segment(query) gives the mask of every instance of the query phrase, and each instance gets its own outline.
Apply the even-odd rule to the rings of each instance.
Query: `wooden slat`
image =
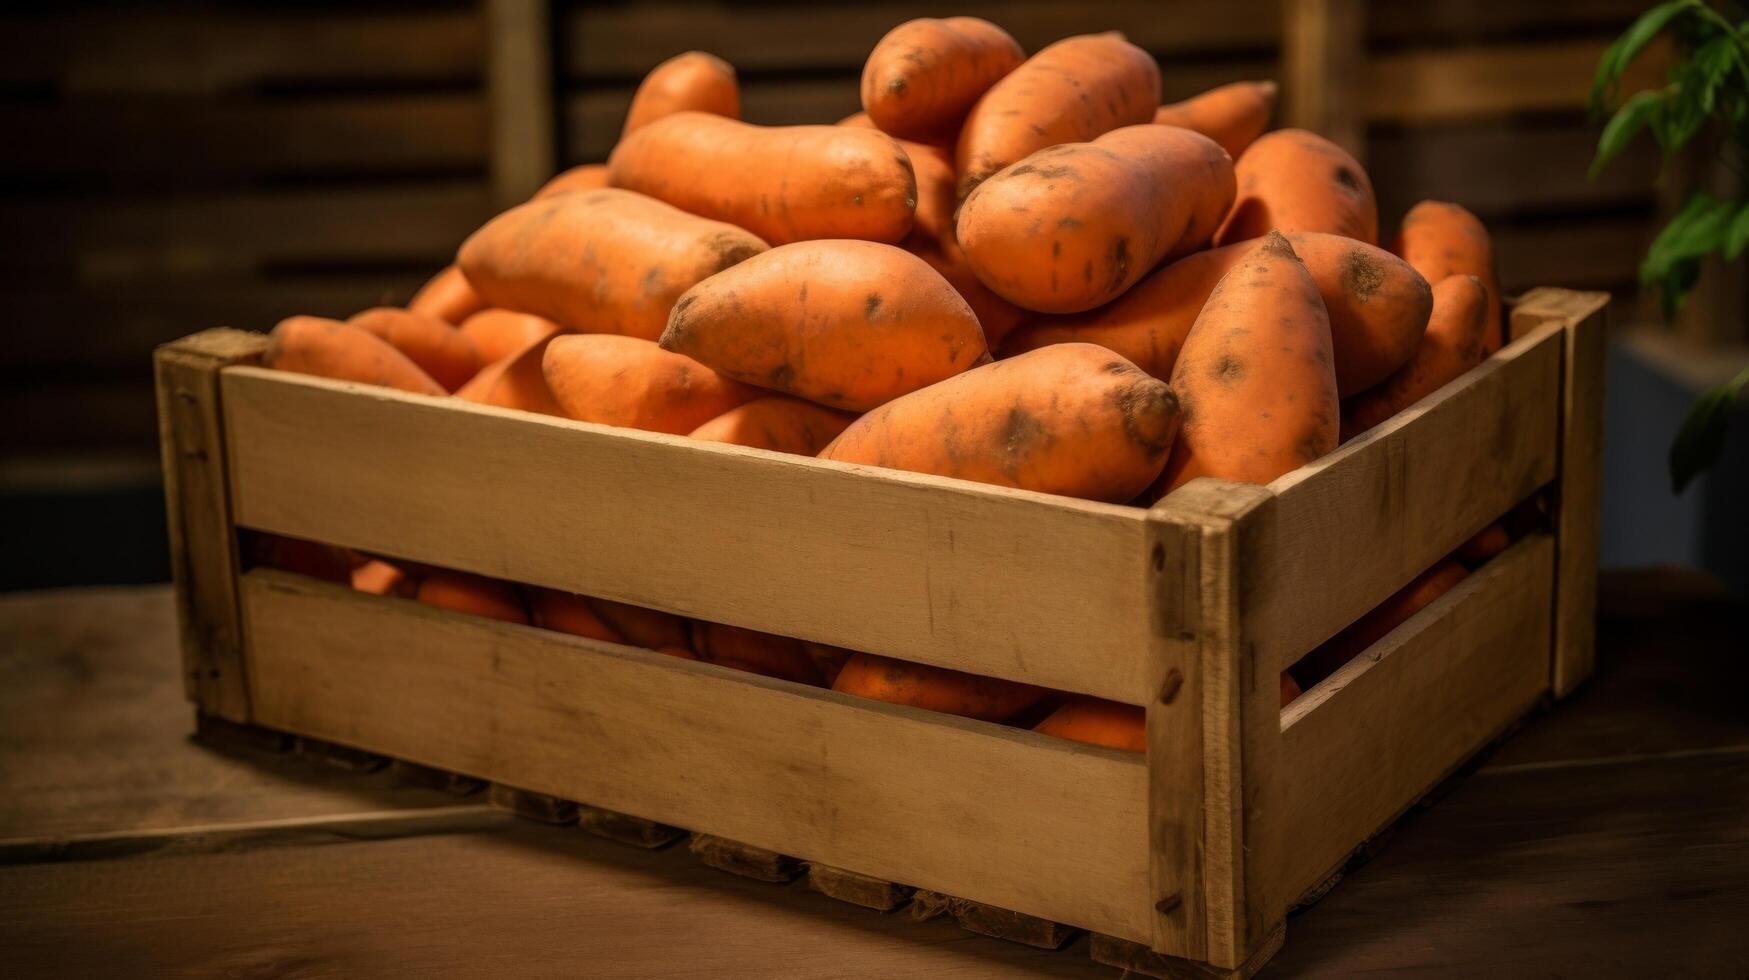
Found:
[[[551,21],[546,0],[485,0],[485,12],[488,28],[487,89],[491,107],[491,196],[497,207],[506,208],[526,200],[555,172]]]
[[[1042,917],[1135,938],[1146,935],[1146,772],[1141,757],[762,678],[707,665],[373,596],[269,570],[255,570],[243,579],[254,697],[262,723],[613,809],[890,880],[903,881]]]
[[[486,189],[476,182],[445,181],[401,186],[328,188],[292,191],[71,203],[44,199],[10,203],[0,215],[0,232],[10,244],[4,254],[13,272],[72,267],[93,280],[249,268],[264,262],[340,262],[350,260],[424,260],[438,267],[469,233],[493,213]]]
[[[1574,293],[1552,289],[1529,292],[1512,311],[1512,332],[1538,330],[1537,323],[1553,323],[1563,329],[1563,359],[1560,434],[1560,473],[1554,518],[1558,547],[1551,683],[1555,695],[1564,697],[1591,674],[1595,661],[1604,386],[1606,294]]]
[[[219,401],[219,369],[226,364],[258,363],[267,346],[265,336],[216,328],[159,349],[155,358],[158,411],[173,575],[186,694],[206,712],[238,723],[251,721],[236,584],[239,565],[227,480],[225,435]]]
[[[1507,39],[1530,34],[1572,33],[1615,34],[1623,30],[1648,7],[1644,0],[1539,0],[1533,4],[1517,0],[1466,0],[1462,3],[1424,4],[1382,3],[1372,5],[1368,12],[1368,33],[1370,39],[1422,45]]]
[[[1636,270],[1659,226],[1652,211],[1641,213],[1545,219],[1529,223],[1495,222],[1491,230],[1504,293],[1509,295],[1541,285],[1553,284],[1573,289],[1632,289],[1637,279]]]
[[[483,52],[482,22],[476,12],[464,9],[386,13],[350,13],[329,11],[215,15],[211,12],[98,11],[0,17],[0,35],[8,39],[8,56],[0,66],[0,83],[53,85],[70,92],[211,92],[267,83],[409,82],[414,81],[454,82],[479,78]]]
[[[940,5],[918,2],[877,2],[853,4],[734,4],[669,0],[631,4],[580,4],[567,22],[567,70],[570,75],[638,78],[662,60],[690,48],[703,48],[726,59],[741,71],[814,69],[853,66],[858,70],[878,39],[901,22],[919,16],[946,16]],[[950,13],[987,17],[1009,29],[1029,53],[1067,35],[1120,29],[1137,45],[1164,54],[1234,50],[1257,51],[1273,48],[1280,34],[1276,4],[1267,0],[1176,0],[1167,8],[1124,0],[1095,0],[1073,4],[1034,0],[1000,3],[989,0],[974,0],[956,5]]]
[[[1444,50],[1421,50],[1375,56],[1368,60],[1366,72],[1367,116],[1374,121],[1421,123],[1530,112],[1584,108],[1596,66],[1610,41],[1609,37],[1558,40],[1550,43],[1522,43]],[[1661,81],[1663,49],[1656,49],[1634,64],[1624,84],[1624,92]]]
[[[679,614],[1140,704],[1151,694],[1144,510],[599,426],[256,369],[227,373],[223,386],[239,525],[664,609]]]
[[[1519,542],[1287,708],[1281,714],[1281,755],[1273,786],[1257,805],[1275,809],[1258,840],[1250,841],[1271,900],[1284,906],[1337,869],[1357,844],[1371,836],[1531,706],[1546,689],[1554,542],[1544,533]]]
[[[1282,124],[1315,131],[1365,161],[1365,107],[1372,94],[1362,89],[1365,73],[1364,35],[1367,5],[1358,0],[1297,0],[1284,6]]]
[[[1562,331],[1551,325],[1522,338],[1473,371],[1319,461],[1288,474],[1269,486],[1277,498],[1245,563],[1249,581],[1247,641],[1254,644],[1260,675],[1271,676],[1356,619],[1555,475]]]
[[[389,95],[326,95],[319,98],[223,100],[201,97],[140,97],[76,100],[59,103],[0,105],[0,128],[10,136],[9,152],[0,157],[0,175],[56,181],[104,177],[109,185],[170,181],[189,184],[227,178],[295,176],[329,173],[348,175],[483,169],[486,153],[484,100],[474,93],[408,93]]]

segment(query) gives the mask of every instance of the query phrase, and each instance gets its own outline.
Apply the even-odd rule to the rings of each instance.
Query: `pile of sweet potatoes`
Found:
[[[271,367],[591,422],[1144,507],[1198,476],[1264,484],[1327,453],[1470,370],[1502,345],[1501,309],[1488,231],[1461,206],[1428,200],[1410,210],[1385,248],[1370,178],[1349,152],[1307,130],[1268,130],[1277,92],[1271,82],[1240,82],[1164,107],[1156,61],[1117,32],[1068,37],[1028,56],[1002,28],[974,17],[902,23],[875,44],[862,75],[863,112],[834,124],[770,127],[741,122],[735,69],[711,55],[690,51],[656,67],[640,86],[609,162],[574,168],[479,229],[405,308],[369,309],[344,322],[298,315],[276,326],[266,361]],[[1071,738],[1141,749],[1141,710],[846,651],[438,570],[327,555],[331,574],[367,589],[987,720],[1026,723]],[[1508,536],[1495,527],[1295,669],[1310,684],[1452,584]],[[1300,691],[1295,676],[1282,675],[1283,703]]]

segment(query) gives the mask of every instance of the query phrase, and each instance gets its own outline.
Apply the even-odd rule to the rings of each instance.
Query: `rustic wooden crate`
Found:
[[[1604,296],[1539,288],[1515,304],[1512,344],[1478,369],[1334,454],[1263,487],[1202,480],[1143,510],[605,427],[261,370],[261,336],[213,330],[161,348],[156,369],[188,692],[205,714],[494,783],[511,801],[542,797],[600,809],[620,832],[646,824],[695,831],[695,849],[726,864],[807,862],[822,890],[882,908],[916,897],[918,910],[1045,946],[1087,929],[1097,959],[1153,973],[1249,974],[1280,944],[1287,909],[1326,884],[1353,852],[1545,696],[1564,694],[1589,673],[1592,655]],[[292,536],[1145,706],[1149,751],[1124,753],[358,592],[271,569],[242,569],[239,528]],[[1552,501],[1552,529],[1529,535],[1289,707],[1279,708],[1276,675],[1514,505],[1541,491]]]

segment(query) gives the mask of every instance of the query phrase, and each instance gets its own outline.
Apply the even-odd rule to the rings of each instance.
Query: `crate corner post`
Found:
[[[200,712],[242,725],[250,722],[249,697],[244,669],[243,640],[238,595],[239,556],[231,519],[223,427],[219,398],[219,373],[224,366],[260,363],[268,344],[265,335],[218,327],[159,346],[154,355],[154,370],[171,564],[185,692]]]

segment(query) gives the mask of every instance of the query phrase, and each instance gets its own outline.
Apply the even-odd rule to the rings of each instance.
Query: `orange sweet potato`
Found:
[[[902,23],[882,37],[868,57],[861,78],[861,99],[867,115],[879,129],[901,138],[930,142],[952,136],[974,104],[989,88],[1025,61],[1025,55],[1019,44],[1005,30],[981,18],[961,16],[942,19],[920,18]]]
[[[966,197],[956,223],[958,241],[977,277],[998,294],[1021,308],[1050,313],[1078,313],[1103,304],[1124,293],[1160,261],[1204,248],[1232,205],[1235,184],[1231,159],[1213,140],[1186,129],[1148,124],[1115,129],[1090,142],[1051,146],[991,175]]]
[[[1339,410],[1328,316],[1315,284],[1286,238],[1273,231],[1220,281],[1192,327],[1175,366],[1171,383],[1183,405],[1184,425],[1157,487],[1165,493],[1201,475],[1262,484],[1332,451],[1337,446]]]
[[[1304,692],[1290,671],[1283,670],[1280,675],[1280,703],[1284,708]]]
[[[1267,128],[1276,106],[1277,84],[1271,81],[1242,81],[1221,86],[1192,98],[1158,107],[1153,118],[1154,123],[1191,129],[1208,137],[1220,145],[1236,160]]]
[[[1513,540],[1501,523],[1492,523],[1467,540],[1454,551],[1452,557],[1472,569],[1478,568],[1507,549]]]
[[[951,240],[951,232],[947,239],[938,242],[915,234],[906,240],[904,247],[925,261],[953,287],[967,303],[977,317],[988,346],[994,348],[1025,318],[1026,313],[991,290],[978,279],[957,242]]]
[[[610,188],[564,194],[515,207],[491,220],[462,244],[457,261],[476,290],[493,306],[542,316],[569,329],[656,339],[676,299],[694,284],[767,248],[765,243],[742,229],[689,214],[640,194]]]
[[[549,320],[535,315],[494,308],[481,311],[467,318],[459,328],[474,344],[483,362],[489,364],[505,359],[523,350],[531,343],[559,332],[558,325]]]
[[[530,589],[530,608],[533,624],[550,630],[622,645],[626,640],[622,634],[604,621],[591,605],[588,598],[559,590],[543,588]]]
[[[677,434],[689,433],[711,419],[757,396],[757,391],[725,377],[689,357],[662,349],[650,340],[606,334],[577,334],[556,336],[549,341],[541,364],[548,388],[566,416],[582,421]]]
[[[447,390],[454,391],[477,373],[484,361],[471,338],[446,321],[395,307],[377,307],[355,314],[346,322],[364,329],[384,340],[404,354]]]
[[[1044,48],[1000,80],[979,99],[965,119],[957,140],[956,159],[962,198],[987,177],[1041,149],[1058,144],[1088,141],[1114,128],[1150,122],[1160,101],[1160,70],[1152,55],[1128,42],[1120,32],[1068,37]]]
[[[851,238],[897,243],[913,228],[917,189],[909,158],[892,138],[876,131],[852,127],[818,125],[763,127],[698,112],[683,112],[658,120],[623,139],[609,159],[611,184],[660,199],[693,214],[732,223],[775,245],[811,239]]]
[[[905,140],[895,140],[910,160],[914,173],[917,191],[914,228],[907,241],[923,236],[937,243],[953,242],[955,212],[958,204],[956,192],[956,177],[951,156],[946,149]]]
[[[409,598],[416,594],[419,583],[403,566],[378,559],[371,559],[351,570],[350,583],[355,590],[380,595],[392,595]]]
[[[472,574],[450,570],[432,570],[419,585],[415,597],[421,603],[453,611],[520,624],[529,623],[527,611],[515,586],[509,583]]]
[[[1495,258],[1490,235],[1480,220],[1465,208],[1451,203],[1429,200],[1418,203],[1405,215],[1393,250],[1407,261],[1432,284],[1454,275],[1476,276],[1487,291],[1486,315],[1487,323],[1484,335],[1484,357],[1496,351],[1504,344],[1500,292]]]
[[[1382,249],[1336,235],[1297,233],[1286,236],[1314,281],[1329,317],[1339,396],[1376,383],[1411,357],[1428,320],[1432,299],[1428,285],[1408,264]],[[1081,342],[1100,344],[1124,356],[1155,377],[1169,379],[1186,336],[1217,283],[1256,246],[1252,241],[1191,254],[1155,271],[1122,296],[1104,307],[1072,316],[1033,316],[1017,328],[999,348],[1004,356],[1054,343]]]
[[[744,671],[816,686],[825,686],[825,680],[818,666],[801,641],[794,639],[722,624],[694,621],[693,626],[693,648],[701,660]]]
[[[269,368],[342,380],[395,388],[415,393],[438,396],[446,394],[445,389],[405,355],[377,336],[357,326],[319,317],[293,316],[281,321],[271,333],[263,364]]]
[[[833,125],[856,128],[879,129],[865,111],[859,111],[841,118]]]
[[[253,552],[255,563],[331,582],[346,584],[351,580],[352,566],[347,553],[336,547],[308,540],[261,533],[254,540]]]
[[[1256,139],[1235,164],[1239,195],[1215,240],[1220,245],[1257,238],[1270,231],[1330,233],[1377,245],[1378,241],[1377,203],[1369,177],[1359,163],[1346,151],[1322,137],[1299,128],[1274,131]]]
[[[642,81],[634,94],[622,132],[622,138],[650,123],[681,111],[696,111],[736,119],[740,118],[740,100],[737,75],[734,68],[721,58],[701,51],[689,51],[673,57],[656,66]]]
[[[1463,566],[1447,559],[1421,575],[1349,626],[1305,656],[1291,668],[1298,682],[1307,689],[1320,682],[1460,583],[1469,573]]]
[[[588,603],[602,620],[625,638],[623,642],[672,654],[676,648],[690,652],[692,646],[687,621],[668,613],[590,596]]]
[[[1090,344],[1059,344],[986,365],[883,405],[852,424],[819,455],[824,459],[880,466],[1110,502],[1129,502],[1160,473],[1179,425],[1179,406],[1171,388],[1105,349]]]
[[[419,289],[407,304],[407,309],[413,312],[438,318],[452,324],[458,324],[487,305],[474,290],[458,267],[452,264],[441,271]]]
[[[568,169],[556,175],[535,192],[530,200],[538,200],[574,190],[590,190],[608,187],[608,171],[605,164],[583,164]]]
[[[548,335],[529,342],[518,352],[487,365],[472,379],[454,393],[455,397],[475,403],[561,417],[565,414],[548,387],[542,367],[546,347],[555,335]]]
[[[1091,697],[1077,696],[1069,699],[1037,725],[1034,730],[1044,734],[1076,741],[1134,752],[1146,752],[1145,710],[1137,706]]]
[[[1487,311],[1492,299],[1484,284],[1473,275],[1452,275],[1432,287],[1432,311],[1428,326],[1410,360],[1381,383],[1348,399],[1342,407],[1342,439],[1346,440],[1372,428],[1467,372],[1486,358]]]
[[[815,663],[826,685],[830,686],[852,655],[853,651],[834,646],[807,641],[803,641],[803,647]]]
[[[834,690],[877,700],[994,722],[1005,722],[1043,701],[1051,692],[1038,687],[865,653],[855,653],[847,661],[832,684]]]
[[[690,433],[692,438],[814,457],[853,421],[853,417],[801,399],[778,395],[754,398],[705,423]]]
[[[727,376],[844,410],[865,411],[889,400],[960,373],[988,355],[984,339],[972,309],[926,262],[898,247],[870,242],[830,239],[780,246],[698,284],[676,302],[661,340],[663,348],[689,356]]]

